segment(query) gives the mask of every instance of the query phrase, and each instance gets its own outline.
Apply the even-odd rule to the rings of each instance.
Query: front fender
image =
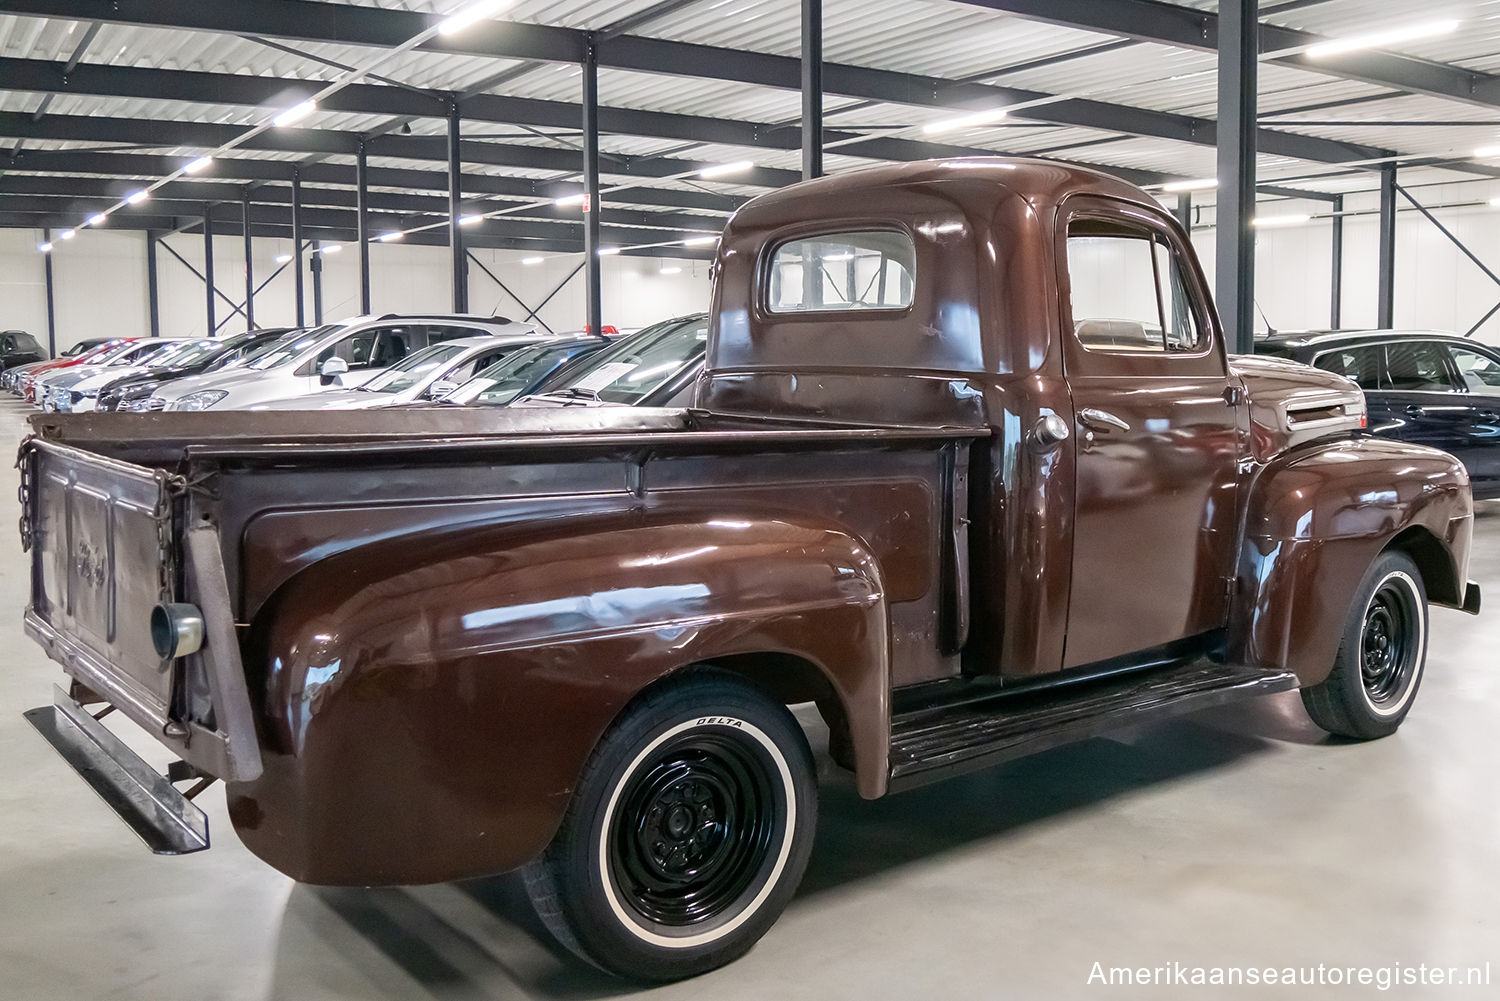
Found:
[[[306,882],[380,884],[443,881],[513,869],[539,854],[554,835],[587,757],[611,721],[643,689],[687,665],[745,653],[792,655],[820,671],[848,717],[861,788],[887,772],[890,638],[880,566],[861,541],[833,527],[756,515],[682,518],[630,514],[568,522],[400,537],[357,548],[315,563],[285,584],[259,618],[252,643],[265,670],[263,719],[266,771],[260,780],[230,787],[231,816],[243,840],[271,865]]]
[[[1400,442],[1366,437],[1315,444],[1272,460],[1252,481],[1247,502],[1235,605],[1231,617],[1230,655],[1241,662],[1294,671],[1305,687],[1324,681],[1332,669],[1353,594],[1373,560],[1390,545],[1414,543],[1437,555],[1430,566],[1422,566],[1430,592],[1445,603],[1461,603],[1473,523],[1472,501],[1465,467],[1445,452]],[[1457,581],[1456,599],[1448,599],[1439,588],[1447,581]]]

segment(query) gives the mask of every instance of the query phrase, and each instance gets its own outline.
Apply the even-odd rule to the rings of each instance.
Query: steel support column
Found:
[[[1192,193],[1184,191],[1178,194],[1176,205],[1173,213],[1184,229],[1190,232],[1192,227]]]
[[[214,337],[217,329],[215,302],[216,294],[213,239],[213,226],[211,206],[205,205],[203,210],[204,266],[204,280],[206,292],[206,313],[207,321],[206,336]]]
[[[56,358],[57,354],[55,312],[54,279],[52,260],[52,252],[43,254],[45,295],[49,357]],[[43,243],[51,243],[52,233],[50,229],[43,229]]]
[[[150,334],[154,337],[160,336],[160,308],[157,251],[158,236],[155,231],[148,230],[146,234],[146,255],[148,302]]]
[[[1394,164],[1387,164],[1380,168],[1380,197],[1379,220],[1377,306],[1377,327],[1381,329],[1392,329],[1394,322],[1394,272],[1395,260],[1397,171]]]
[[[462,205],[461,117],[458,106],[455,102],[450,106],[447,131],[449,218],[449,241],[451,253],[452,287],[452,307],[455,312],[462,313],[468,311],[468,268],[460,222]]]
[[[255,291],[250,197],[247,192],[242,202],[243,247],[244,259],[245,289],[246,298],[244,305],[247,332],[255,328],[253,303]]]
[[[585,317],[588,329],[595,334],[602,333],[602,292],[600,248],[600,209],[598,86],[598,70],[597,51],[594,38],[590,35],[586,46],[582,69],[583,182],[585,187],[584,224]]]
[[[801,24],[802,172],[803,180],[823,176],[823,107],[822,0],[801,0]]]
[[[323,256],[320,251],[321,242],[315,238],[312,242],[312,252],[310,258],[310,268],[312,280],[314,317],[314,326],[321,326],[323,322],[323,289],[322,284]]]
[[[301,185],[300,172],[294,168],[291,183],[292,189],[291,204],[292,238],[293,245],[292,256],[295,311],[295,323],[297,327],[305,327],[305,292],[303,284],[303,251]]]
[[[370,252],[368,228],[368,175],[366,142],[360,141],[356,155],[356,229],[357,233],[360,291],[360,314],[371,314],[370,261]]]
[[[1243,353],[1253,352],[1254,286],[1254,235],[1252,224],[1256,198],[1255,183],[1258,25],[1256,0],[1219,0],[1217,156],[1216,247],[1216,293],[1228,349]]]
[[[1332,202],[1333,209],[1331,255],[1332,272],[1330,316],[1330,328],[1337,329],[1341,327],[1342,280],[1344,227],[1344,196],[1335,195]]]

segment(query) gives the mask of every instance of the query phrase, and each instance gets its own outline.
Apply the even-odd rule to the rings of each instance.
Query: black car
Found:
[[[8,330],[0,334],[0,371],[20,365],[43,361],[47,355],[32,335],[22,330]]]
[[[148,409],[147,403],[158,386],[171,380],[201,374],[232,360],[274,343],[297,328],[263,328],[224,339],[217,349],[207,353],[196,353],[183,364],[159,368],[123,377],[104,387],[99,393],[96,410],[105,412],[125,410],[140,411]]]
[[[524,395],[546,391],[571,370],[571,366],[614,343],[611,338],[599,335],[547,340],[511,353],[478,373],[440,398],[443,405],[504,406]]]
[[[517,400],[517,407],[634,406],[684,406],[690,403],[698,376],[702,372],[709,324],[707,314],[696,314],[662,322],[618,339],[613,345],[561,370],[540,393]]]
[[[1461,336],[1434,332],[1374,330],[1284,333],[1256,344],[1257,353],[1294,359],[1348,377],[1363,388],[1368,405],[1370,430],[1375,434],[1442,449],[1459,458],[1468,470],[1476,499],[1500,498],[1500,350]]]

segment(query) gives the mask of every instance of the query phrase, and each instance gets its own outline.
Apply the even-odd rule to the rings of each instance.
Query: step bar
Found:
[[[182,855],[209,848],[208,817],[163,775],[157,772],[76,701],[59,688],[54,688],[54,704],[28,710],[23,715],[32,725],[156,855]]]
[[[1150,723],[1234,701],[1298,688],[1298,679],[1290,672],[1194,660],[1163,667],[1048,689],[1008,692],[1003,689],[977,697],[974,691],[911,708],[892,717],[890,787],[893,793],[1133,725]]]

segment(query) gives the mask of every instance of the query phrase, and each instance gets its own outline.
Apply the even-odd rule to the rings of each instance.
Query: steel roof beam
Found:
[[[120,23],[273,36],[319,42],[394,45],[427,27],[427,16],[410,12],[341,5],[336,13],[310,0],[262,0],[255,4],[207,5],[181,0],[13,0],[12,13],[71,18],[88,17]],[[600,67],[716,79],[794,90],[800,90],[800,60],[794,58],[622,34],[597,43]],[[829,63],[825,65],[825,92],[854,98],[928,107],[949,107],[956,103],[1009,104],[1050,98],[1050,94]],[[1213,137],[1203,133],[1206,120],[1089,100],[1057,100],[1016,113],[1033,120],[1211,145]],[[578,63],[586,49],[587,33],[580,30],[506,22],[476,25],[454,40],[440,37],[422,48],[467,54]],[[1266,129],[1258,145],[1268,152],[1327,163],[1380,157],[1368,147]],[[334,96],[328,107],[340,111],[339,97],[354,90],[347,102],[357,102],[365,91],[390,89],[357,84]],[[483,119],[471,106],[500,98],[480,94],[464,100],[464,117]],[[262,94],[277,82],[236,74],[201,74],[260,81],[257,92]],[[423,115],[432,111],[379,109],[370,113]],[[605,111],[601,108],[601,128],[613,132]],[[426,103],[420,95],[412,95],[414,104]]]

